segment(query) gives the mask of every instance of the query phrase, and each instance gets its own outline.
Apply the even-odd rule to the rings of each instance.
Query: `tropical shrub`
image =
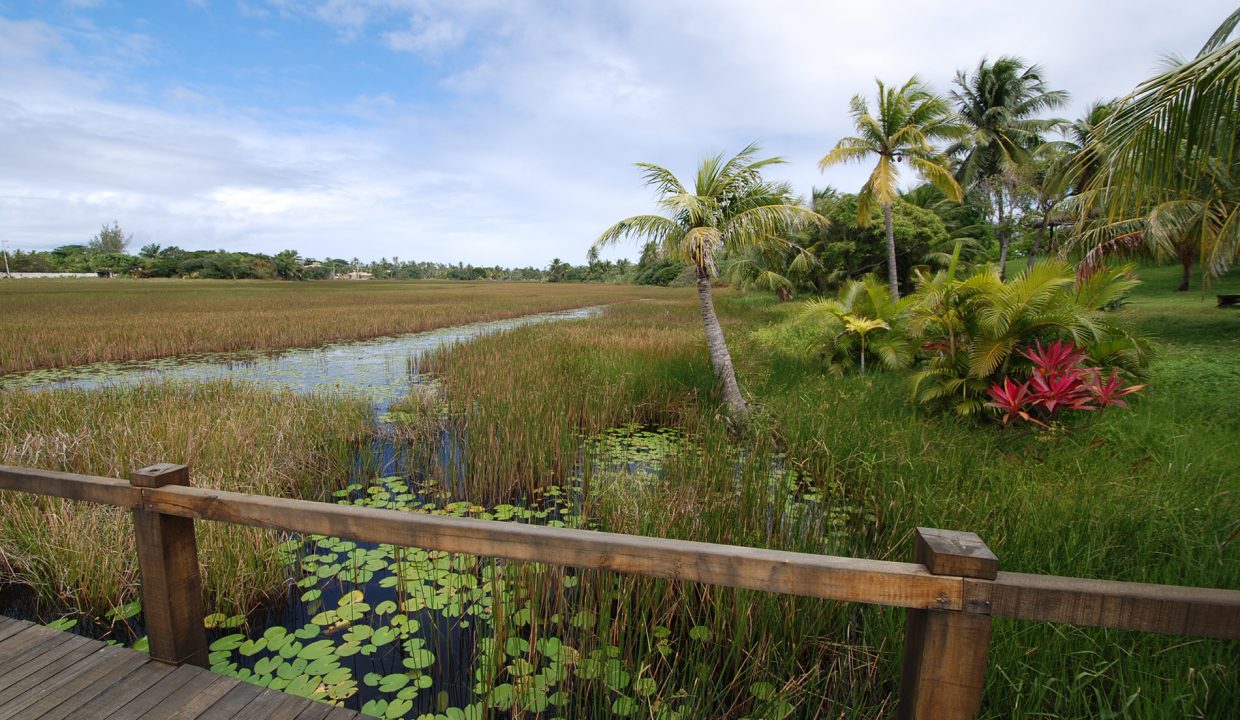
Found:
[[[846,283],[835,298],[810,301],[803,308],[798,319],[798,323],[813,329],[810,335],[814,340],[820,357],[831,372],[841,374],[854,370],[864,373],[868,366],[892,370],[910,368],[914,358],[914,349],[909,339],[906,328],[911,300],[893,300],[888,286],[872,274]]]
[[[1091,411],[1113,406],[1127,408],[1124,396],[1140,391],[1145,385],[1124,386],[1117,369],[1112,369],[1110,376],[1104,379],[1100,370],[1086,363],[1087,353],[1070,342],[1057,340],[1045,347],[1038,341],[1020,354],[1033,363],[1031,377],[1023,382],[1010,376],[1004,377],[1001,383],[995,383],[988,390],[991,400],[985,405],[1000,411],[1005,425],[1018,418],[1043,427],[1066,411]]]
[[[988,268],[962,280],[955,279],[955,265],[932,276],[921,275],[908,325],[910,335],[918,341],[926,366],[912,377],[912,397],[920,405],[940,409],[949,409],[962,416],[974,415],[985,406],[991,387],[1007,376],[1030,374],[1029,360],[1018,351],[1040,341],[1070,340],[1085,353],[1093,367],[1139,377],[1149,357],[1146,342],[1126,330],[1105,307],[1124,296],[1136,283],[1128,266],[1103,270],[1085,278],[1078,278],[1072,266],[1061,260],[1041,260],[1013,279],[1003,281],[995,268]]]

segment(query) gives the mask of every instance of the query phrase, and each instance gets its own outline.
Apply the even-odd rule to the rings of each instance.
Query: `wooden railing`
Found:
[[[1000,572],[996,556],[975,533],[917,528],[914,563],[867,560],[385,510],[279,498],[190,487],[186,465],[156,465],[132,472],[130,481],[0,465],[0,488],[132,509],[142,582],[142,601],[152,657],[167,662],[205,665],[207,652],[194,521],[200,519],[403,546],[601,570],[828,599],[908,608],[898,717],[904,719],[965,720],[978,716],[993,616],[1225,639],[1240,639],[1240,591],[1120,582]]]

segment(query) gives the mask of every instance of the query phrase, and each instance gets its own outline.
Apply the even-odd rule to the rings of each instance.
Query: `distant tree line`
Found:
[[[668,285],[684,274],[684,263],[660,258],[653,247],[646,247],[639,262],[602,260],[592,255],[585,265],[574,265],[555,258],[547,268],[487,266],[403,260],[397,257],[368,261],[352,258],[307,258],[292,249],[273,254],[211,250],[186,250],[176,246],[145,245],[135,254],[126,253],[133,237],[124,233],[115,221],[84,244],[65,245],[48,251],[13,251],[8,258],[11,272],[85,273],[142,278],[259,279],[272,280],[323,280],[344,277],[409,280],[421,279],[617,283]]]

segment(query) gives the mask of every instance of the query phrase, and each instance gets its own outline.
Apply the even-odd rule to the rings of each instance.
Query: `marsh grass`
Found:
[[[0,463],[123,478],[132,470],[159,462],[189,463],[194,486],[287,497],[320,498],[332,481],[343,482],[349,471],[353,445],[364,433],[370,413],[364,403],[341,397],[316,397],[264,390],[247,385],[217,382],[191,385],[160,384],[89,391],[5,391],[0,409]],[[79,612],[98,618],[137,596],[137,569],[131,523],[127,510],[13,492],[0,492],[0,543],[5,581],[34,587],[46,609]],[[199,523],[200,558],[210,607],[228,615],[251,610],[264,599],[282,592],[286,575],[271,532],[227,524]]]
[[[684,289],[593,284],[347,281],[307,282],[138,280],[107,280],[0,282],[0,304],[5,310],[5,343],[0,344],[0,375],[32,369],[75,366],[95,362],[135,360],[199,353],[244,350],[275,350],[316,346],[327,341],[362,339],[648,297],[663,298],[686,296]]]
[[[896,560],[911,558],[913,527],[926,526],[975,531],[997,552],[1002,568],[1024,572],[1224,588],[1240,587],[1236,510],[1240,457],[1234,452],[1240,390],[1240,314],[1213,308],[1213,298],[1178,296],[1160,289],[1161,269],[1152,269],[1152,280],[1120,311],[1154,338],[1158,353],[1150,369],[1152,384],[1130,411],[1091,415],[1056,433],[1022,433],[916,412],[903,374],[831,377],[811,357],[773,352],[749,336],[792,310],[760,295],[720,297],[719,306],[743,382],[761,406],[758,420],[743,437],[732,434],[717,413],[710,369],[691,302],[626,303],[597,319],[526,329],[441,352],[430,365],[446,388],[448,420],[464,438],[460,463],[445,464],[439,481],[467,496],[505,496],[580,476],[586,512],[601,530]],[[596,643],[614,648],[625,667],[662,667],[651,628],[669,627],[674,647],[654,700],[641,705],[640,716],[658,717],[660,706],[689,717],[881,717],[894,712],[905,613],[900,611],[593,573],[587,596],[601,618]],[[1225,718],[1240,704],[1240,643],[998,620],[992,647],[984,717]],[[624,423],[675,425],[693,449],[670,458],[653,480],[594,482],[592,464],[582,457],[582,438]],[[617,695],[581,690],[577,716],[604,716]],[[818,511],[808,515],[782,512],[807,485],[820,498]],[[798,491],[771,481],[772,465],[796,472]],[[690,629],[710,628],[710,640],[695,640]]]

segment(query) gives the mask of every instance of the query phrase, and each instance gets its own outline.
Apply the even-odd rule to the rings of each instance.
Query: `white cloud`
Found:
[[[631,162],[657,161],[686,176],[707,152],[734,151],[758,137],[768,151],[793,160],[775,173],[807,195],[813,185],[860,186],[866,169],[854,167],[819,174],[814,164],[840,136],[851,133],[845,108],[852,93],[872,93],[874,76],[898,82],[915,73],[945,91],[957,69],[974,67],[981,56],[1018,55],[1044,65],[1051,85],[1073,92],[1072,116],[1094,99],[1122,94],[1151,73],[1166,51],[1191,55],[1232,7],[1213,0],[1191,13],[1150,0],[1125,4],[1122,14],[1104,6],[1047,0],[1034,18],[1025,7],[968,1],[939,9],[923,4],[637,0],[613,6],[431,0],[280,0],[267,4],[271,17],[248,19],[263,31],[294,16],[323,23],[339,36],[341,52],[364,48],[423,63],[451,98],[438,104],[410,95],[395,78],[390,88],[358,96],[329,115],[247,111],[223,100],[246,92],[226,76],[212,80],[223,93],[183,77],[154,88],[143,102],[118,100],[118,88],[147,81],[139,68],[160,58],[160,39],[128,39],[129,56],[99,64],[77,29],[0,19],[0,224],[16,247],[47,247],[87,239],[103,221],[118,220],[139,242],[274,251],[293,246],[309,256],[338,255],[544,265],[554,256],[580,262],[592,237],[618,218],[652,209],[651,200]]]

